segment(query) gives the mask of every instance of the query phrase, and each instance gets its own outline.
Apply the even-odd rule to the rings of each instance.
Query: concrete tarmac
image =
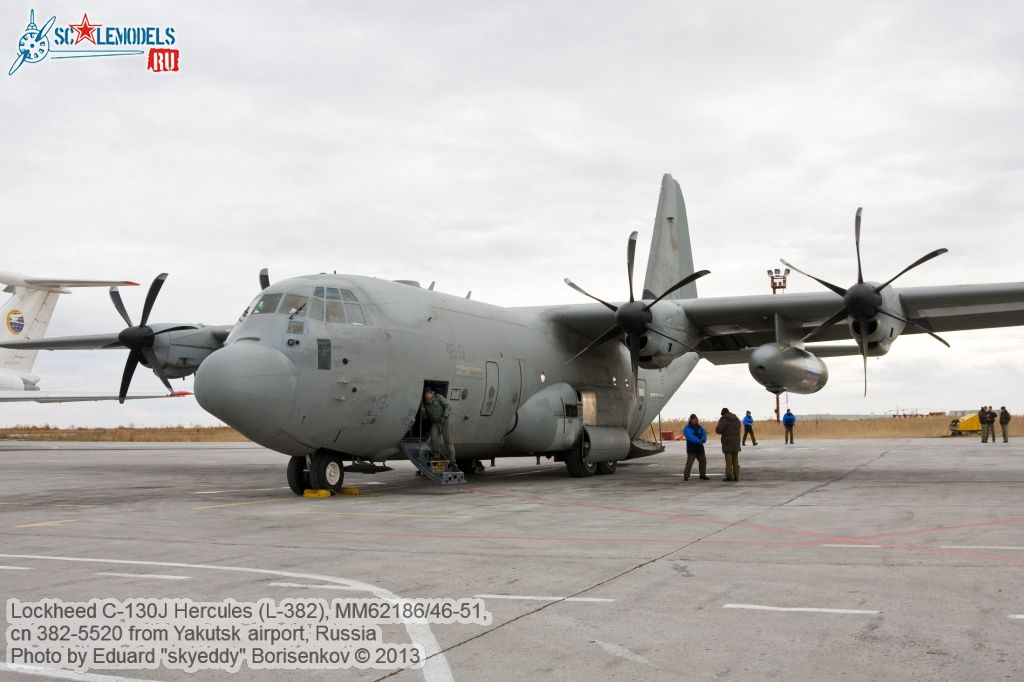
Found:
[[[422,645],[428,662],[422,669],[283,670],[284,664],[234,673],[216,669],[90,669],[87,674],[46,672],[43,665],[11,662],[11,614],[6,612],[3,679],[158,680],[282,679],[411,680],[547,679],[614,680],[1024,680],[1024,441],[982,444],[975,439],[936,439],[764,442],[741,453],[741,481],[726,484],[717,443],[708,443],[711,481],[682,480],[683,444],[671,442],[664,454],[621,464],[614,475],[572,480],[561,464],[504,458],[454,491],[415,476],[409,462],[394,462],[389,473],[345,477],[362,494],[321,499],[296,498],[285,486],[285,457],[248,444],[0,444],[0,599],[86,601],[93,598],[185,598],[198,602],[367,598],[481,598],[492,619],[489,625],[400,623],[380,626],[384,642]]]

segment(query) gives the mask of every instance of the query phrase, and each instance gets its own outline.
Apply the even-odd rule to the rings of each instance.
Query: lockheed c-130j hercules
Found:
[[[941,332],[1024,324],[1024,282],[894,289],[894,277],[882,283],[864,282],[860,261],[860,211],[856,219],[857,282],[846,289],[817,278],[831,292],[698,299],[695,281],[709,271],[694,272],[686,214],[680,186],[667,174],[662,183],[646,277],[639,297],[632,287],[636,232],[627,242],[628,301],[614,304],[597,298],[566,279],[566,283],[597,302],[587,304],[504,308],[423,288],[413,282],[397,282],[356,275],[308,275],[271,284],[265,270],[260,275],[262,290],[233,326],[147,322],[166,275],[162,274],[149,289],[139,324],[133,324],[115,287],[110,296],[128,327],[116,334],[0,343],[25,349],[127,348],[129,353],[120,388],[123,396],[140,361],[165,381],[195,373],[194,392],[202,407],[255,442],[291,457],[287,470],[290,487],[299,494],[309,487],[339,490],[347,461],[362,470],[404,454],[439,481],[421,440],[427,428],[419,409],[425,387],[448,398],[453,443],[461,462],[498,457],[546,455],[563,462],[574,477],[614,473],[618,461],[661,451],[637,439],[703,357],[714,364],[747,363],[753,378],[772,392],[814,393],[825,385],[828,375],[822,356],[885,354],[900,334]],[[931,251],[896,276],[945,252]]]

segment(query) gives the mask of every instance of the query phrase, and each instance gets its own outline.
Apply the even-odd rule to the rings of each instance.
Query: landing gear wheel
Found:
[[[481,473],[485,470],[480,460],[469,460],[461,459],[457,461],[459,470],[466,475],[471,475]]]
[[[586,434],[584,434],[579,445],[566,452],[564,459],[569,475],[572,477],[580,478],[593,476],[597,471],[597,464],[593,463],[589,463],[585,461],[590,449],[590,441]]]
[[[617,468],[617,461],[610,461],[608,462],[601,462],[596,465],[596,475],[609,475],[614,474]]]
[[[306,489],[310,488],[310,478],[307,463],[307,458],[304,456],[295,456],[290,458],[287,468],[287,479],[289,487],[297,496],[303,496]]]
[[[318,453],[311,456],[310,470],[309,474],[311,487],[315,489],[326,489],[336,493],[341,491],[344,479],[343,461],[339,455],[332,453]]]

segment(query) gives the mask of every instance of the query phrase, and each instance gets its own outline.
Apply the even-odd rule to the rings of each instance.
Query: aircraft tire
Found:
[[[289,487],[297,496],[303,496],[306,489],[311,488],[309,472],[307,468],[307,460],[305,456],[290,457],[287,469],[287,478]]]
[[[589,452],[590,443],[585,434],[579,445],[565,452],[564,460],[570,477],[580,478],[593,476],[597,471],[598,464],[585,462],[585,458]]]
[[[339,455],[331,453],[319,453],[312,455],[309,475],[311,487],[315,489],[326,489],[336,493],[341,491],[344,480],[344,463]]]
[[[617,461],[605,462],[597,463],[596,468],[596,475],[609,475],[614,474],[617,468]]]

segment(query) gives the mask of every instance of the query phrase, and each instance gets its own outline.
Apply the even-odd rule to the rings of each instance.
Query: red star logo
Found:
[[[96,42],[94,34],[97,28],[103,25],[98,24],[94,25],[90,24],[87,14],[83,14],[83,18],[81,24],[77,25],[68,25],[77,32],[75,43],[75,45],[84,40],[88,40],[96,46]]]

